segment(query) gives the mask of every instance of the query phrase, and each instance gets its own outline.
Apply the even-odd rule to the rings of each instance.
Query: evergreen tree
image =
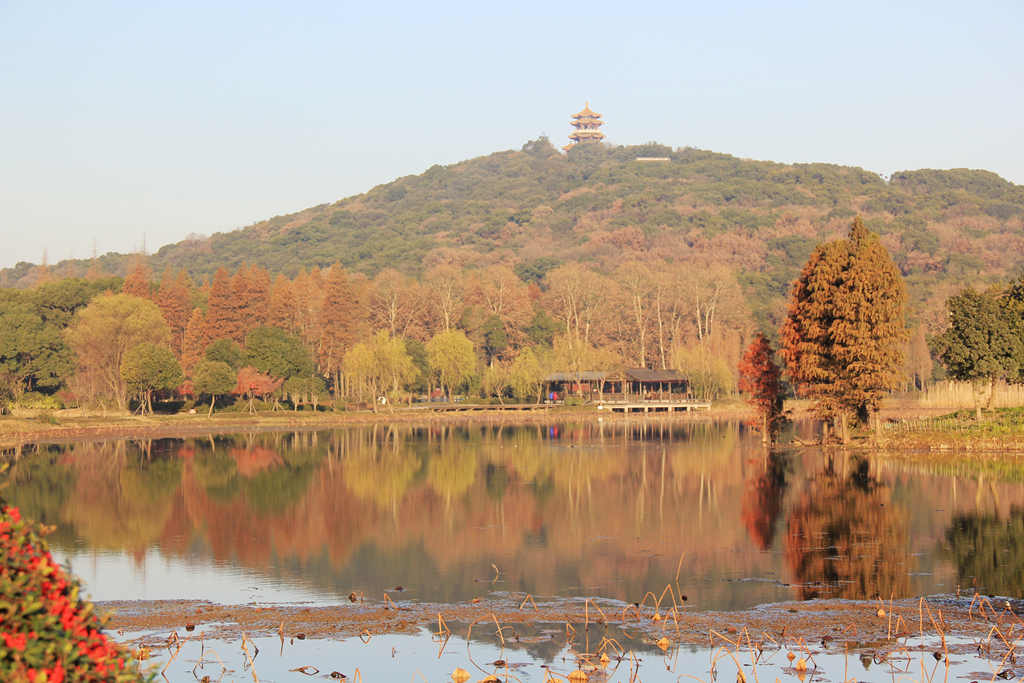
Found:
[[[999,293],[992,291],[981,293],[969,289],[947,300],[950,325],[944,332],[933,340],[935,350],[953,378],[974,383],[976,416],[980,421],[983,401],[986,391],[990,406],[995,380],[1012,380],[1018,378],[1024,359],[1024,341],[1017,329],[1011,300],[1000,300]]]
[[[246,354],[238,344],[229,339],[219,339],[207,346],[203,358],[208,361],[219,362],[223,362],[236,371],[246,364]]]
[[[299,339],[276,327],[262,326],[253,330],[246,336],[246,356],[247,364],[274,378],[286,378],[311,375],[314,368],[309,352]]]

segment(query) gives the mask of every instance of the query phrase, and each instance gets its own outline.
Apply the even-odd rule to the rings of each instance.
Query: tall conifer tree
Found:
[[[318,354],[322,371],[335,380],[335,394],[337,398],[340,389],[342,362],[345,354],[356,342],[360,333],[364,317],[349,277],[339,264],[335,264],[327,272],[323,280],[323,299],[320,315]]]
[[[215,274],[209,290],[207,311],[205,316],[207,325],[205,333],[210,342],[219,339],[230,339],[240,344],[244,343],[245,331],[245,322],[240,314],[238,302],[236,295],[238,289],[226,269],[220,267]]]
[[[182,351],[182,366],[186,373],[191,373],[193,369],[202,358],[210,340],[207,334],[207,324],[202,310],[197,307],[191,313],[183,334]]]
[[[163,274],[157,299],[158,304],[171,331],[171,349],[179,359],[182,358],[185,329],[188,324],[192,309],[191,300],[191,288],[187,275],[183,269],[174,274],[168,268]]]
[[[878,238],[866,228],[858,216],[854,221],[848,239],[821,245],[814,252],[794,286],[789,312],[782,329],[782,350],[790,376],[802,394],[815,398],[823,416],[838,418],[845,442],[848,416],[853,412],[864,422],[877,411],[882,396],[898,385],[904,345],[907,334],[904,320],[905,288],[901,276]]]
[[[144,260],[140,257],[132,270],[125,278],[122,288],[122,293],[146,299],[153,299],[153,294],[151,280],[151,272]]]

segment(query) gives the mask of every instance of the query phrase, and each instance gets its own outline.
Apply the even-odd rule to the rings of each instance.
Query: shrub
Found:
[[[18,510],[0,500],[0,555],[4,558],[0,568],[0,669],[0,680],[34,683],[60,683],[64,681],[110,682],[139,681],[140,675],[131,669],[124,652],[102,633],[102,623],[93,610],[93,605],[80,597],[80,584],[55,563],[37,526],[22,519]]]
[[[64,407],[63,403],[59,397],[55,395],[51,395],[35,392],[25,392],[16,402],[16,407],[29,410],[58,410]]]

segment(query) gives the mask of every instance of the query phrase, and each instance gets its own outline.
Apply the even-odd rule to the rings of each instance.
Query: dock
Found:
[[[711,402],[699,402],[684,400],[648,400],[646,401],[609,401],[601,402],[597,405],[598,410],[608,410],[613,412],[634,413],[676,412],[681,411],[710,410]]]
[[[480,404],[456,402],[452,403],[441,402],[411,406],[408,410],[416,410],[434,412],[463,412],[486,411],[514,411],[527,412],[549,410],[555,406],[548,404]]]

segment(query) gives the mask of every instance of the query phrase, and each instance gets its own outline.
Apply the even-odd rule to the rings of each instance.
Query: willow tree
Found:
[[[834,420],[841,430],[844,442],[848,440],[847,422],[852,414],[865,423],[873,416],[878,430],[877,413],[882,396],[898,386],[906,331],[904,319],[905,286],[888,253],[875,234],[870,232],[858,217],[854,221],[848,238],[820,245],[811,256],[794,285],[787,317],[781,330],[782,352],[789,376],[800,394],[816,400],[819,415]]]

